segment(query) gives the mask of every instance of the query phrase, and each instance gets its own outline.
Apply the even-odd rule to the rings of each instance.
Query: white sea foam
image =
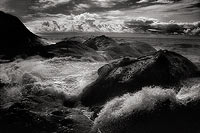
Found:
[[[177,95],[173,89],[167,89],[156,86],[157,87],[144,87],[142,90],[135,93],[127,93],[120,97],[117,97],[106,103],[103,108],[98,115],[99,116],[95,119],[94,126],[95,127],[101,127],[101,125],[104,125],[107,121],[108,123],[127,116],[134,115],[136,112],[144,110],[149,111],[153,111],[158,103],[161,102],[168,100],[178,105],[185,105],[189,102],[193,100],[199,100],[200,98],[200,78],[194,78],[187,81],[183,82],[183,86]]]
[[[105,64],[105,63],[85,61],[85,59],[79,59],[79,60],[68,57],[56,58],[46,60],[36,57],[38,58],[34,58],[26,60],[18,60],[11,63],[0,64],[0,81],[9,85],[5,88],[7,96],[3,96],[8,98],[11,97],[15,97],[15,95],[20,95],[22,89],[26,88],[27,85],[31,85],[33,91],[35,88],[43,90],[47,90],[53,93],[61,93],[62,95],[66,95],[75,96],[79,94],[85,86],[89,84],[97,78],[97,72],[98,68]]]

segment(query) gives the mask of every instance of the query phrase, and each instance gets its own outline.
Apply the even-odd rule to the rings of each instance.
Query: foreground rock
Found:
[[[44,94],[40,95],[36,94],[39,96],[36,96],[30,95],[25,98],[23,98],[20,100],[1,105],[0,112],[0,132],[3,133],[9,133],[18,132],[22,133],[26,132],[37,133],[51,132],[64,133],[88,133],[91,129],[93,122],[86,117],[79,109],[71,109],[63,106],[61,100],[60,102],[58,98],[57,100],[53,95],[48,94]]]
[[[136,41],[132,43],[119,43],[117,42],[113,39],[103,35],[102,36],[98,36],[93,38],[91,38],[84,42],[83,44],[97,51],[103,56],[107,59],[109,60],[116,59],[123,57],[129,56],[130,57],[135,57],[135,58],[143,55],[149,53],[157,51],[154,48],[147,44],[142,42],[138,42]]]
[[[0,49],[0,59],[8,60],[12,59],[11,60],[17,56],[23,57],[24,58],[28,56],[35,55],[41,55],[45,56],[46,53],[44,49],[43,48],[43,44],[40,38],[28,30],[22,22],[16,17],[9,14],[3,13],[5,12],[0,12],[0,19],[1,19],[0,23],[1,27],[0,34],[0,42],[1,40]]]
[[[198,93],[191,95],[187,95],[187,99],[180,99],[173,90],[164,90],[160,88],[146,88],[134,94],[127,94],[122,97],[116,98],[107,103],[100,113],[98,117],[95,119],[95,123],[93,129],[93,133],[98,133],[99,130],[102,133],[123,133],[121,132],[130,133],[161,133],[159,132],[166,133],[175,133],[179,132],[184,133],[198,133],[200,129],[199,125],[200,121],[200,113],[199,115],[200,107],[199,95]],[[196,88],[198,92],[200,88]],[[194,93],[195,92],[190,92],[187,94]]]
[[[199,76],[199,70],[194,64],[184,57],[174,52],[160,50],[160,51],[156,52],[152,54],[135,59],[131,58],[124,58],[104,66],[98,70],[99,76],[97,80],[91,84],[86,87],[83,91],[80,97],[83,104],[87,106],[92,106],[105,103],[105,102],[113,97],[122,95],[127,92],[134,92],[139,90],[145,86],[150,86],[154,85],[167,87],[171,86],[178,85],[180,80],[185,79],[191,77]],[[178,87],[177,89],[176,91],[178,91]]]

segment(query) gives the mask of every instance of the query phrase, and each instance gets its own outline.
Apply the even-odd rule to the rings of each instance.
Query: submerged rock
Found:
[[[83,104],[87,106],[92,106],[98,104],[102,104],[113,97],[122,95],[127,92],[134,92],[139,90],[145,86],[151,86],[155,85],[167,87],[172,86],[179,84],[179,81],[190,77],[199,76],[199,70],[194,64],[184,57],[174,52],[164,50],[164,51],[160,50],[160,51],[136,59],[134,58],[125,58],[103,66],[103,67],[98,70],[99,75],[98,79],[89,85],[85,88],[80,96]]]

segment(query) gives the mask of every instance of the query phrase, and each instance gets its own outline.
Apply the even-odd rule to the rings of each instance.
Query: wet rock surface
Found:
[[[155,52],[156,50],[152,47],[149,45],[145,43],[139,42],[137,41],[133,43],[129,43],[123,42],[125,43],[119,43],[117,42],[113,39],[109,37],[102,35],[103,36],[99,36],[92,38],[89,39],[84,42],[83,45],[87,45],[86,46],[91,48],[97,51],[100,51],[98,52],[109,60],[116,59],[123,57],[129,56],[130,57],[138,57],[148,53]]]
[[[53,96],[49,95],[44,95],[40,96],[31,96],[24,98],[21,100],[17,102],[13,103],[7,103],[7,105],[2,106],[0,110],[0,132],[4,133],[4,132],[8,133],[17,132],[30,132],[34,133],[39,132],[37,133],[48,132],[72,133],[88,133],[91,129],[92,124],[93,126],[93,122],[83,114],[80,110],[76,109],[68,108],[62,105],[62,103],[58,100],[54,99]]]
[[[62,41],[57,43],[53,45],[46,46],[45,48],[52,57],[62,57],[69,56],[79,58],[85,57],[86,58],[90,58],[94,60],[101,61],[105,61],[105,59],[94,50],[86,46],[81,43],[76,41],[72,41],[68,40],[69,41]]]
[[[191,77],[199,76],[199,70],[194,64],[184,57],[174,52],[164,50],[164,51],[160,50],[160,51],[138,58],[124,58],[111,63],[104,66],[98,70],[99,78],[94,82],[86,87],[83,91],[80,97],[83,104],[87,106],[92,106],[96,104],[104,103],[108,100],[115,96],[121,95],[127,92],[133,92],[137,91],[141,89],[141,87],[148,86],[152,86],[154,85],[166,87],[174,86],[178,85],[181,80]],[[178,87],[176,87],[176,91],[179,91]]]

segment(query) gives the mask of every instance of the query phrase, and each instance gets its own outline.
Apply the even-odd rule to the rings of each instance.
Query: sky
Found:
[[[0,10],[10,13],[19,17],[22,21],[32,32],[37,33],[62,32],[80,31],[81,32],[121,32],[119,33],[128,32],[154,32],[180,34],[200,34],[200,0],[0,0]]]

